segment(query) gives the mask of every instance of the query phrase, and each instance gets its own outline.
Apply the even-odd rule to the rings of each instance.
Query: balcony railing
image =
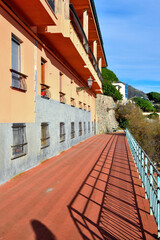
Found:
[[[145,197],[149,199],[150,205],[150,212],[151,216],[153,214],[155,218],[156,222],[158,226],[158,237],[160,237],[160,173],[156,168],[153,163],[141,147],[137,142],[127,128],[126,132],[126,136],[132,153],[132,155],[136,165],[144,187],[145,189]]]
[[[72,24],[79,37],[80,40],[84,47],[86,51],[89,56],[89,58],[93,65],[97,74],[101,81],[103,81],[103,79],[100,71],[98,65],[97,67],[97,62],[91,49],[89,46],[88,40],[82,26],[78,16],[72,4],[70,4],[70,16]]]
[[[45,84],[41,84],[43,83],[39,84],[41,85],[41,97],[43,98],[50,99],[51,98],[51,94],[49,90],[50,86],[49,86]]]
[[[25,75],[13,69],[10,69],[10,70],[12,73],[12,83],[11,87],[25,92],[27,91],[27,87],[26,82],[27,75]]]
[[[65,93],[61,92],[59,92],[60,94],[60,102],[64,104],[66,103]]]
[[[55,1],[53,0],[47,0],[48,3],[53,11],[54,13],[55,11]]]

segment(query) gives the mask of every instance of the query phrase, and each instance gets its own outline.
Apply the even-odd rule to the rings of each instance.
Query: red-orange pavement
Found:
[[[116,134],[112,135],[102,135],[94,136],[36,167],[0,186],[0,240],[80,240],[127,239],[156,239],[157,229],[154,217],[149,215],[149,203],[144,197],[144,190],[141,186],[141,182],[134,164],[126,138],[124,134]]]

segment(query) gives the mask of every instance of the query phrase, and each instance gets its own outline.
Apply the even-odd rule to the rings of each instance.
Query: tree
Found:
[[[152,100],[156,103],[160,103],[160,93],[156,92],[151,92],[147,94],[147,95],[150,101],[151,100]]]
[[[119,81],[116,75],[110,70],[106,68],[102,68],[102,72],[103,82],[102,86],[103,92],[104,95],[111,96],[115,101],[120,100],[123,98],[122,94],[115,88],[116,87],[112,85],[112,82],[116,82]]]
[[[109,81],[113,83],[114,82],[118,82],[119,80],[113,71],[110,70],[106,68],[102,68],[102,73],[103,79]]]
[[[102,85],[103,93],[104,95],[111,96],[115,101],[120,100],[123,98],[122,94],[114,87],[116,86],[114,86],[108,81],[104,80]]]
[[[155,110],[152,104],[152,103],[147,100],[145,100],[139,97],[137,97],[133,98],[133,99],[137,106],[138,105],[143,111],[147,112],[151,112]]]

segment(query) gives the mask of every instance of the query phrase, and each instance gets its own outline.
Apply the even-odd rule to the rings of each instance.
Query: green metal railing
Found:
[[[137,167],[137,171],[139,172],[140,177],[142,181],[142,185],[145,189],[145,197],[149,199],[150,205],[150,215],[154,215],[158,228],[158,236],[160,239],[160,173],[156,168],[153,163],[141,147],[137,142],[129,131],[130,130],[126,129],[126,135],[135,163]]]

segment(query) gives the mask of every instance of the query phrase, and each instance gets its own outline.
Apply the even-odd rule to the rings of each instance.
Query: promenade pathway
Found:
[[[157,239],[157,229],[154,217],[149,215],[149,202],[144,197],[144,190],[141,186],[141,181],[139,178],[126,138],[124,134],[110,134],[106,135],[97,135],[46,161],[42,164],[14,178],[10,181],[0,186],[0,240],[96,240],[113,239],[117,240],[122,239],[130,240],[143,239]]]

